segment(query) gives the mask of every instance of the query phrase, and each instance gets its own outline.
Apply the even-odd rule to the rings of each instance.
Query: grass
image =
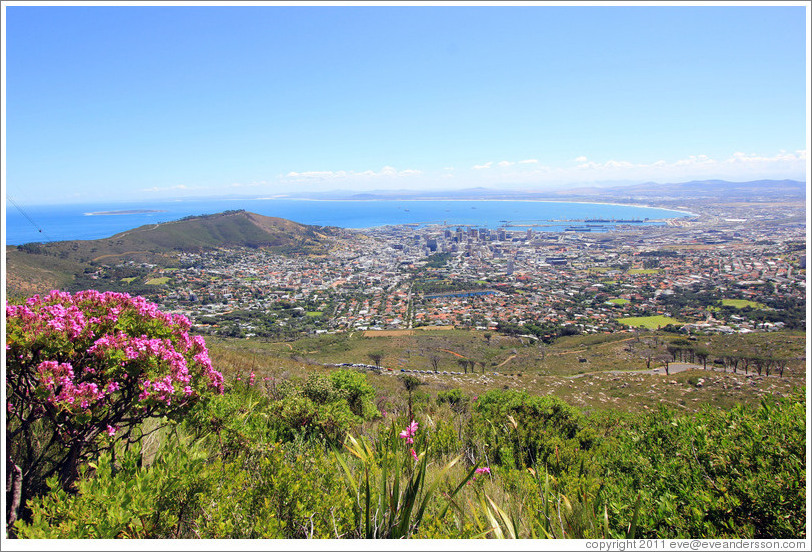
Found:
[[[630,317],[617,319],[618,322],[626,325],[654,330],[669,324],[680,323],[677,319],[661,315],[656,316],[638,317]]]
[[[528,385],[533,379],[566,378],[581,373],[602,375],[617,370],[632,371],[646,369],[645,358],[632,349],[637,338],[633,331],[577,335],[560,338],[550,345],[540,346],[532,340],[510,337],[493,332],[489,345],[484,337],[485,331],[454,330],[430,332],[401,330],[395,331],[359,332],[327,334],[286,342],[264,342],[259,339],[233,339],[207,338],[207,342],[249,355],[261,362],[293,361],[314,366],[324,364],[356,363],[371,364],[369,353],[383,353],[381,366],[399,374],[401,369],[414,370],[433,370],[432,358],[436,357],[439,371],[464,372],[458,361],[463,358],[477,361],[476,375],[442,376],[437,381],[438,385],[457,385],[458,381],[472,382],[482,377],[482,361],[493,385]],[[716,355],[728,349],[784,351],[800,358],[804,356],[805,336],[802,332],[758,332],[744,336],[730,336],[716,335],[700,337],[703,346]],[[803,361],[794,362],[784,375],[791,372],[797,376],[804,373]],[[513,379],[500,380],[506,374],[514,374]],[[662,338],[672,338],[671,334],[661,333]],[[493,371],[503,375],[498,377],[492,376]]]
[[[462,371],[451,351],[488,362],[485,375],[478,364],[475,374],[415,374],[426,384],[419,388],[426,400],[440,392],[457,388],[473,398],[493,389],[512,389],[539,395],[554,395],[589,413],[608,410],[641,413],[656,410],[661,403],[686,412],[700,411],[706,404],[725,409],[739,403],[756,405],[767,395],[786,395],[805,383],[805,363],[799,360],[788,368],[784,377],[753,377],[721,371],[721,367],[692,370],[670,375],[634,372],[645,369],[645,360],[629,349],[636,339],[632,333],[594,334],[562,338],[544,349],[534,346],[522,346],[519,340],[494,334],[489,347],[479,332],[456,331],[433,335],[417,332],[413,335],[366,338],[358,331],[351,336],[334,334],[286,343],[264,343],[256,340],[207,338],[214,365],[229,374],[256,371],[258,377],[304,380],[312,372],[328,374],[337,368],[321,364],[347,362],[370,363],[369,352],[383,351],[382,367],[393,369],[379,374],[367,371],[367,379],[379,396],[394,406],[405,408],[405,394],[399,377],[401,368],[430,370],[429,355],[441,356],[439,371]],[[799,332],[778,332],[767,334],[750,334],[733,343],[729,336],[705,336],[711,349],[759,345],[796,351],[800,356],[805,348],[805,335]],[[500,363],[510,357],[514,357],[498,370],[490,366],[491,362]],[[692,385],[689,378],[704,378],[703,387]]]
[[[63,289],[68,286],[74,281],[75,275],[81,273],[86,266],[75,261],[48,255],[31,255],[18,250],[16,246],[6,246],[6,289],[9,297],[19,296],[24,298],[36,293],[45,293],[52,289]]]
[[[617,305],[625,305],[630,303],[630,301],[626,299],[620,298],[616,298],[606,301],[609,303]]]
[[[165,284],[169,281],[169,277],[159,277],[157,278],[153,278],[146,281],[145,284],[150,285],[161,285]]]
[[[635,275],[656,274],[660,272],[660,269],[629,269],[626,274]]]
[[[323,312],[319,311],[309,311],[305,314],[309,317],[319,317],[323,315]]]
[[[729,306],[740,309],[750,306],[749,307],[756,309],[763,309],[768,307],[761,303],[753,301],[737,299],[722,299],[722,306]]]
[[[129,277],[127,278],[122,278],[121,281],[127,283],[131,283],[137,279],[137,277]]]

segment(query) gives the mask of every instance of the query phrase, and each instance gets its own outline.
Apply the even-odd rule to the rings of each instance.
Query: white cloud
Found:
[[[176,186],[166,187],[156,187],[158,186],[139,190],[142,192],[160,192],[180,190],[186,190],[191,189],[185,185],[181,184]]]
[[[540,162],[536,159],[528,159],[520,161],[519,160],[519,164],[537,164]]]
[[[611,168],[625,168],[634,167],[634,165],[627,161],[619,161],[611,160],[606,162],[605,166]]]
[[[700,153],[673,160],[659,159],[649,162],[642,162],[620,158],[598,161],[590,160],[585,156],[575,157],[576,165],[545,166],[538,164],[525,164],[521,162],[491,162],[474,166],[468,180],[480,186],[520,185],[526,187],[568,186],[611,181],[646,182],[652,181],[665,183],[695,180],[718,179],[734,181],[745,181],[765,179],[786,179],[805,180],[807,176],[807,150],[800,150],[792,152],[782,151],[769,155],[737,151],[727,156],[715,157]],[[479,170],[498,167],[503,169],[495,172]]]
[[[415,176],[422,174],[422,171],[415,169],[407,169],[399,170],[391,166],[384,166],[378,171],[369,169],[362,171],[349,171],[345,170],[333,171],[289,171],[282,180],[329,181],[334,180],[339,181],[343,180],[356,179],[362,180],[380,178],[395,178]]]

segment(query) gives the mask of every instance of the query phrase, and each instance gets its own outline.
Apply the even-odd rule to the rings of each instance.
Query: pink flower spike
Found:
[[[412,444],[414,442],[412,438],[418,429],[418,425],[416,421],[412,421],[408,427],[402,431],[399,435],[400,438],[405,439],[408,444]]]
[[[477,468],[475,471],[476,474],[480,474],[484,473],[489,474],[491,473],[491,471],[489,467],[484,467],[480,468]]]
[[[118,429],[107,424],[107,433],[110,437],[114,436],[117,430]]]
[[[418,456],[414,449],[412,448],[410,448],[410,452],[415,461],[417,461],[418,460]]]

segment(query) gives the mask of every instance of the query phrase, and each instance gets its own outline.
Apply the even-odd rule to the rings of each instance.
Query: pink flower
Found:
[[[472,479],[473,480],[471,481],[476,480],[478,474],[490,474],[491,472],[490,468],[488,467],[481,467],[483,468],[478,468],[475,470],[475,474]],[[469,480],[469,484],[471,483]]]
[[[6,327],[10,330],[6,344],[11,370],[17,370],[34,356],[26,351],[43,350],[43,344],[64,343],[56,358],[71,359],[67,362],[47,359],[34,366],[34,376],[15,391],[27,400],[41,403],[33,408],[56,407],[58,416],[105,416],[115,403],[126,398],[116,396],[124,382],[136,380],[141,385],[139,401],[150,401],[141,408],[152,408],[158,402],[168,405],[194,397],[206,387],[223,393],[223,374],[213,368],[203,337],[189,335],[190,323],[186,317],[161,312],[158,306],[141,297],[91,290],[69,293],[55,290],[46,295],[34,295],[18,305],[6,305]],[[12,413],[14,405],[9,402],[6,408]]]
[[[418,428],[418,423],[413,420],[407,428],[402,431],[399,435],[400,438],[405,439],[407,444],[413,444],[413,437],[416,432]]]
[[[117,430],[117,428],[116,427],[112,427],[108,423],[106,432],[110,437],[114,436]]]
[[[414,449],[412,448],[410,448],[410,452],[415,461],[417,461],[418,460],[418,456]]]

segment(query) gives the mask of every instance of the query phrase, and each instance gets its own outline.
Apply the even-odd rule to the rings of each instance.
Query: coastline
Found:
[[[133,210],[126,210],[106,211],[88,212],[82,213],[86,216],[100,216],[123,215],[130,215],[145,214],[167,212],[166,210],[158,209],[135,209]]]
[[[533,203],[579,204],[588,205],[606,205],[624,207],[654,209],[679,213],[692,217],[701,216],[696,213],[653,205],[637,203],[621,203],[601,201],[590,201],[576,200],[570,201],[526,198],[520,199],[485,199],[481,198],[475,199],[451,198],[413,198],[405,199],[383,198],[348,198],[328,199],[284,197],[258,197],[250,200],[263,201],[276,200],[314,202],[484,202],[489,203],[500,202]]]
[[[6,245],[41,242],[46,234],[50,241],[101,239],[147,224],[170,222],[186,217],[217,213],[231,209],[239,209],[311,225],[361,229],[408,224],[427,225],[439,224],[496,228],[506,221],[576,221],[582,219],[647,219],[650,223],[699,216],[687,211],[647,205],[610,202],[568,201],[557,199],[460,199],[437,199],[423,198],[401,199],[362,198],[358,199],[286,198],[264,196],[250,199],[227,199],[150,202],[111,205],[97,204],[81,204],[58,206],[28,207],[29,220],[17,213],[7,212]]]

